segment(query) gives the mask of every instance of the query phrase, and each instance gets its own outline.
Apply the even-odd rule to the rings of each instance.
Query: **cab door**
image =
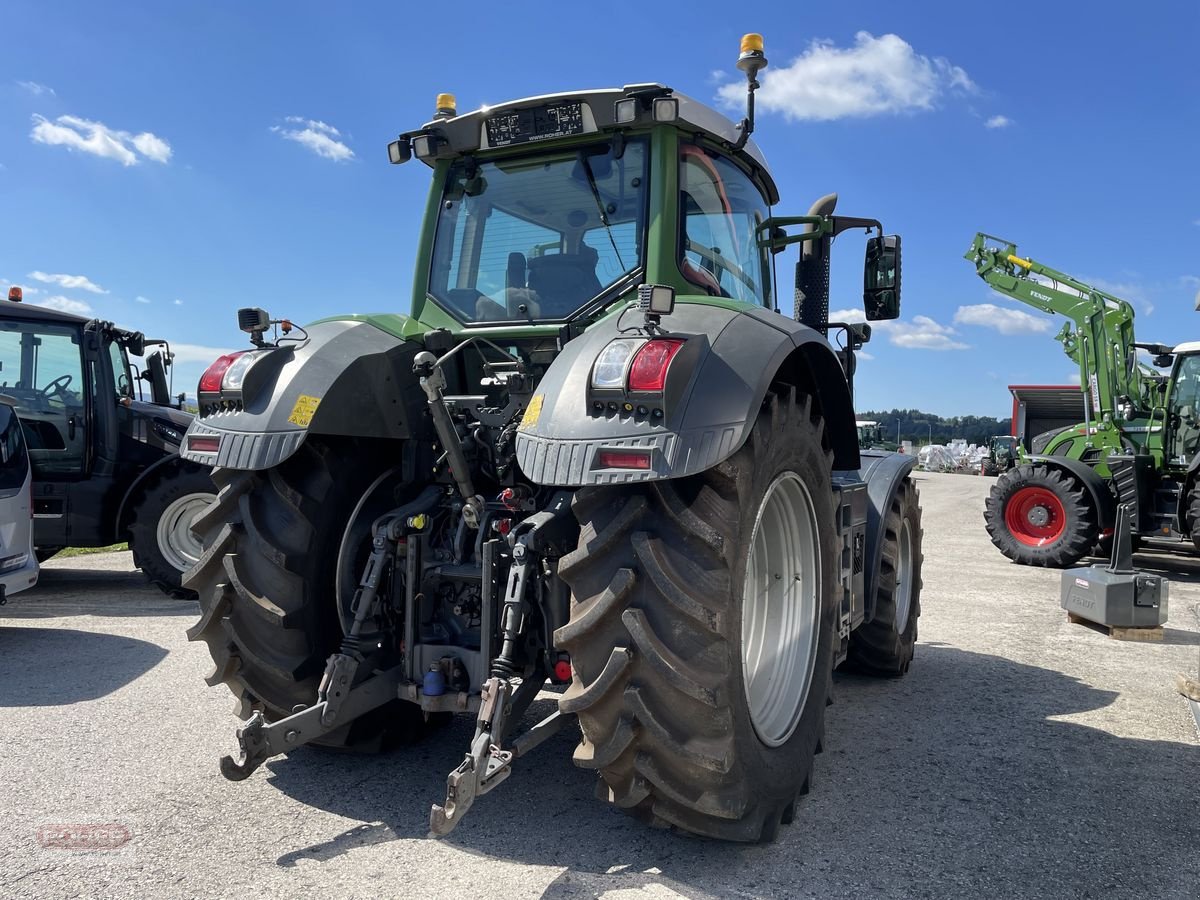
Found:
[[[89,384],[84,374],[83,327],[74,323],[17,320],[0,322],[0,397],[14,408],[20,420],[34,479],[35,542],[41,547],[66,546],[69,542],[69,498],[73,485],[85,479],[90,472]]]

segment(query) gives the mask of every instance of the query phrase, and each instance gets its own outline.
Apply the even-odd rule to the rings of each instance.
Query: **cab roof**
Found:
[[[31,320],[52,322],[66,324],[82,324],[91,320],[88,318],[23,301],[19,302],[4,300],[0,300],[0,318],[27,321]]]
[[[436,160],[494,148],[489,145],[486,122],[497,115],[555,104],[580,102],[583,106],[583,134],[611,132],[621,128],[640,127],[655,124],[652,109],[654,99],[671,98],[678,101],[678,115],[670,124],[690,133],[699,133],[730,149],[740,136],[740,129],[727,117],[701,102],[661,84],[629,84],[621,88],[594,89],[541,95],[484,107],[449,118],[438,118],[426,123],[421,130],[407,134],[435,133],[440,138],[436,153],[421,158],[431,167]],[[778,202],[778,191],[760,147],[751,139],[735,154],[756,169],[769,189],[771,204]],[[637,116],[633,121],[618,123],[616,119],[616,102],[628,98],[638,99]],[[531,142],[515,145],[528,149]]]

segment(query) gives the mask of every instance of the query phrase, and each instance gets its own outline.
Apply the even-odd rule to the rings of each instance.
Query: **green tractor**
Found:
[[[882,425],[876,421],[858,420],[856,424],[860,449],[874,449],[895,452],[899,451],[900,447],[898,443],[888,440]]]
[[[835,216],[832,195],[801,217],[772,217],[777,191],[763,156],[749,139],[753,110],[740,125],[660,83],[534,97],[457,115],[452,96],[440,95],[436,118],[389,145],[391,163],[417,158],[432,170],[410,314],[340,315],[298,328],[257,308],[238,311],[253,347],[221,359],[204,375],[184,454],[214,468],[219,500],[195,524],[205,552],[188,577],[202,609],[189,637],[206,642],[216,665],[209,684],[225,683],[239,699],[241,758],[223,757],[222,774],[240,781],[270,757],[310,743],[367,749],[410,741],[456,712],[474,717],[474,738],[431,816],[431,831],[444,835],[535,746],[568,725],[580,734],[573,762],[596,773],[600,797],[644,821],[729,840],[771,840],[808,788],[837,664],[892,677],[908,670],[917,634],[922,562],[920,509],[909,457],[859,451],[848,379],[854,349],[836,351],[827,339],[829,257],[832,238],[848,229],[869,229],[864,294],[867,319],[894,318],[899,312],[900,244],[874,220]],[[778,312],[771,257],[791,244],[800,245],[795,318]],[[750,35],[739,60],[753,90],[766,57]],[[545,688],[556,692],[551,711],[530,729],[521,720]],[[862,324],[844,327],[852,349],[869,335]]]
[[[990,437],[987,444],[987,454],[981,461],[981,475],[988,476],[997,476],[1015,467],[1020,457],[1020,446],[1016,437],[1011,435],[998,435]]]
[[[1068,320],[1057,337],[1068,357],[1080,367],[1081,423],[1032,437],[1030,454],[1021,453],[1019,463],[998,478],[985,504],[985,523],[994,544],[1015,563],[1067,568],[1098,549],[1105,553],[1115,529],[1119,504],[1131,504],[1133,540],[1149,537],[1173,541],[1178,549],[1200,547],[1200,342],[1171,346],[1135,342],[1133,307],[1126,301],[1041,263],[1019,256],[1014,243],[979,233],[965,256],[994,290],[1040,310],[1062,315]],[[1149,353],[1153,367],[1138,359],[1138,349]]]

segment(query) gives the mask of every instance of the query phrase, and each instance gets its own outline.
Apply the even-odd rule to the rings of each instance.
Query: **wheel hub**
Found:
[[[191,534],[191,525],[194,519],[208,508],[215,499],[215,494],[198,492],[181,496],[168,505],[159,518],[156,529],[156,536],[159,552],[171,566],[181,572],[187,571],[198,561],[203,551],[201,542]]]
[[[760,505],[752,531],[743,592],[742,623],[742,672],[751,721],[759,738],[769,746],[780,746],[792,735],[803,713],[815,668],[819,635],[821,584],[821,551],[815,509],[807,487],[795,473],[787,472],[779,476],[767,490]]]
[[[1027,515],[1028,522],[1035,528],[1044,528],[1049,522],[1051,517],[1050,512],[1046,507],[1038,505],[1030,509]]]

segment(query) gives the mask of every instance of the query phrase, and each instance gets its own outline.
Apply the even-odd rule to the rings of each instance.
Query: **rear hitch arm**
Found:
[[[257,710],[237,732],[241,761],[227,755],[220,759],[220,772],[230,781],[240,781],[245,779],[270,758],[283,754],[328,734],[341,725],[398,697],[400,685],[404,677],[403,666],[398,666],[375,675],[352,689],[342,697],[336,716],[330,722],[328,701],[321,701],[268,725],[261,712]]]

